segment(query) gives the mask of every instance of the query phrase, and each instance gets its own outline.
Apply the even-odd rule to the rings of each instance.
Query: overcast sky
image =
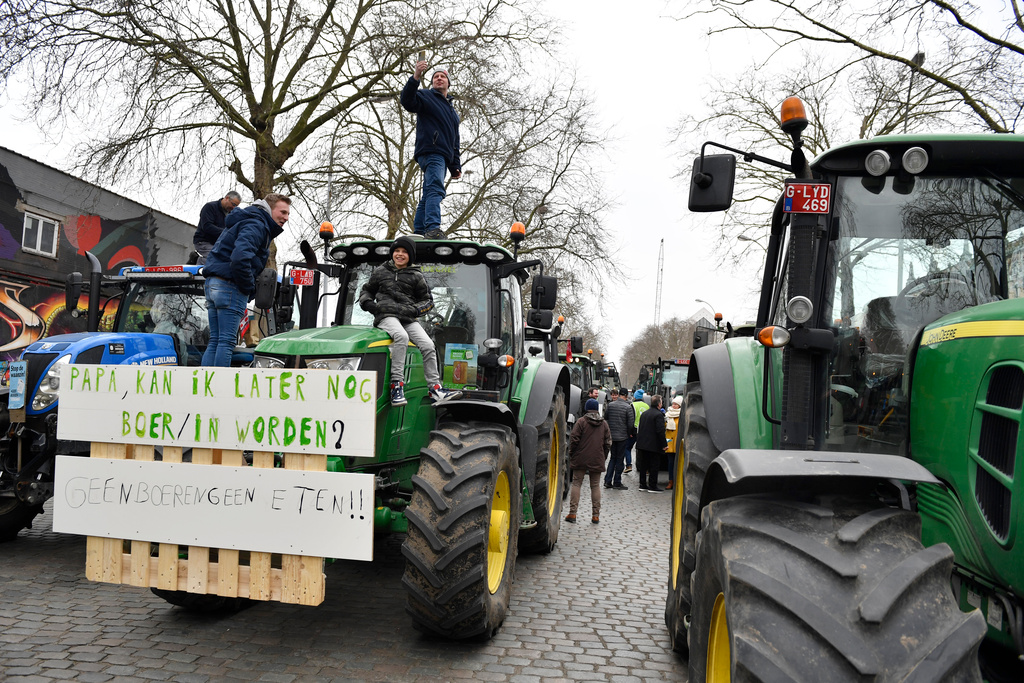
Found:
[[[723,38],[709,45],[698,22],[678,22],[665,15],[664,0],[633,0],[627,4],[585,0],[560,0],[547,4],[546,9],[563,22],[567,58],[576,65],[580,83],[592,94],[602,121],[614,140],[603,161],[604,186],[617,206],[606,219],[616,258],[606,266],[621,273],[629,285],[594,294],[603,298],[603,316],[597,321],[608,330],[610,346],[606,360],[617,361],[624,347],[645,326],[654,322],[659,242],[664,238],[665,250],[661,319],[690,316],[703,307],[695,299],[704,299],[733,323],[751,319],[756,309],[755,290],[760,281],[759,263],[741,272],[719,267],[716,243],[720,214],[689,214],[686,209],[687,178],[673,178],[677,171],[693,161],[671,145],[671,131],[686,111],[703,116],[701,93],[714,69],[721,73],[743,67]],[[3,146],[52,166],[67,170],[68,140],[48,143],[34,126],[17,122],[18,111],[9,94],[0,97],[0,129],[4,130]],[[192,223],[200,207],[172,206],[169,199],[147,198],[122,189],[120,193]]]

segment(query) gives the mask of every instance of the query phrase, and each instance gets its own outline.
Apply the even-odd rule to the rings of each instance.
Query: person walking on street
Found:
[[[626,444],[630,433],[633,420],[632,410],[626,401],[619,400],[619,390],[614,388],[611,391],[611,398],[606,409],[606,419],[610,430],[612,442],[610,460],[604,480],[604,488],[613,488],[626,489],[621,480],[624,466],[624,457]]]
[[[203,366],[229,367],[233,350],[237,342],[240,322],[247,313],[247,304],[255,295],[256,279],[266,266],[271,241],[281,234],[290,214],[291,198],[281,194],[272,193],[244,209],[233,211],[227,216],[226,226],[207,257],[203,272],[205,276],[205,290],[210,331],[210,340],[202,359]]]
[[[641,415],[637,432],[637,463],[639,471],[639,489],[651,492],[659,492],[663,489],[658,489],[658,474],[661,456],[667,449],[666,439],[665,416],[660,409],[662,399],[661,395],[653,395],[651,401],[650,410],[646,411]]]
[[[643,400],[644,394],[643,390],[638,389],[633,395],[634,400],[632,405],[634,416],[633,432],[630,440],[627,445],[625,456],[626,466],[624,471],[627,473],[634,471],[632,466],[633,460],[632,451],[637,439],[636,434],[639,424],[641,414],[649,408],[648,404]]]
[[[428,69],[427,61],[418,61],[400,96],[401,105],[408,111],[417,114],[415,150],[414,157],[424,173],[421,197],[414,218],[414,233],[432,239],[445,239],[445,234],[440,228],[441,219],[440,205],[445,196],[444,176],[447,167],[453,180],[462,176],[460,152],[459,117],[453,106],[448,92],[451,85],[449,71],[439,67],[433,70],[430,89],[424,90],[419,87],[422,76]]]
[[[213,248],[218,238],[225,228],[226,224],[226,217],[241,204],[241,198],[238,192],[228,191],[223,198],[206,203],[201,210],[198,225],[193,237],[193,247],[200,257],[198,262],[202,264]]]
[[[386,332],[393,340],[390,349],[391,354],[390,399],[391,405],[405,405],[407,401],[404,392],[405,362],[408,342],[412,341],[420,351],[423,359],[423,370],[431,398],[437,401],[455,397],[456,393],[443,390],[438,370],[436,351],[433,342],[416,319],[435,308],[431,292],[419,267],[415,265],[416,242],[409,234],[396,238],[390,249],[392,260],[374,269],[360,293],[358,303],[363,310],[374,315],[374,326]]]
[[[681,416],[683,399],[682,393],[673,398],[672,402],[665,414],[666,420],[666,434],[668,461],[668,483],[665,489],[672,489],[674,485],[675,464],[677,455],[678,438],[678,431],[682,426],[682,420]]]
[[[570,435],[569,442],[570,467],[572,471],[572,484],[570,498],[570,509],[565,520],[574,524],[576,520],[584,475],[589,476],[592,507],[592,523],[599,523],[601,500],[600,480],[601,474],[605,469],[605,461],[612,443],[611,434],[608,423],[598,414],[598,402],[594,399],[587,399],[585,406],[585,416],[576,422]]]

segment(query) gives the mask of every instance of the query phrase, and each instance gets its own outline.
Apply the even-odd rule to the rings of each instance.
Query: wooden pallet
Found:
[[[86,578],[95,581],[194,593],[308,605],[319,605],[325,598],[324,558],[222,549],[90,536],[87,540]],[[91,458],[154,461],[154,446],[99,443],[91,443]],[[241,450],[192,449],[192,462],[196,464],[243,466],[245,462]],[[326,472],[326,455],[286,454],[284,469]],[[253,467],[273,468],[275,455],[271,452],[254,452]],[[182,447],[164,447],[163,462],[182,463]]]

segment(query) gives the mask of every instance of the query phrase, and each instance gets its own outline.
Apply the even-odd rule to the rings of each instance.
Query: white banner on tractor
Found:
[[[57,456],[58,487],[54,497],[54,530],[59,532],[186,545],[368,561],[372,560],[374,496],[374,477],[368,474],[340,473],[128,460],[119,460]]]
[[[203,367],[162,367],[127,365],[64,365],[61,369],[59,439],[97,442],[244,450],[363,457],[374,456],[377,387],[375,373],[366,371],[342,372],[323,370],[299,370]]]

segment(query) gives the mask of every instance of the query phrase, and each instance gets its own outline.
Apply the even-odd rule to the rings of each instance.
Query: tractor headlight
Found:
[[[40,383],[39,388],[32,400],[32,409],[35,411],[41,411],[48,408],[57,401],[60,384],[60,370],[63,365],[70,363],[71,357],[69,353],[57,359],[47,371]]]
[[[275,357],[260,355],[255,355],[251,367],[254,368],[260,368],[275,369],[284,368],[285,364],[284,360]]]
[[[865,162],[866,171],[873,176],[882,176],[891,168],[891,162],[889,154],[883,150],[874,150],[867,155]]]
[[[928,164],[929,158],[927,153],[922,147],[912,147],[905,152],[902,158],[903,168],[908,172],[915,175],[923,172]]]
[[[794,323],[799,324],[805,323],[810,319],[813,312],[813,305],[807,297],[797,296],[789,300],[786,306],[786,310],[789,317]]]
[[[361,357],[357,356],[346,356],[348,357],[330,358],[319,358],[312,360],[308,360],[306,365],[308,369],[319,370],[347,371],[355,371],[359,369]]]

